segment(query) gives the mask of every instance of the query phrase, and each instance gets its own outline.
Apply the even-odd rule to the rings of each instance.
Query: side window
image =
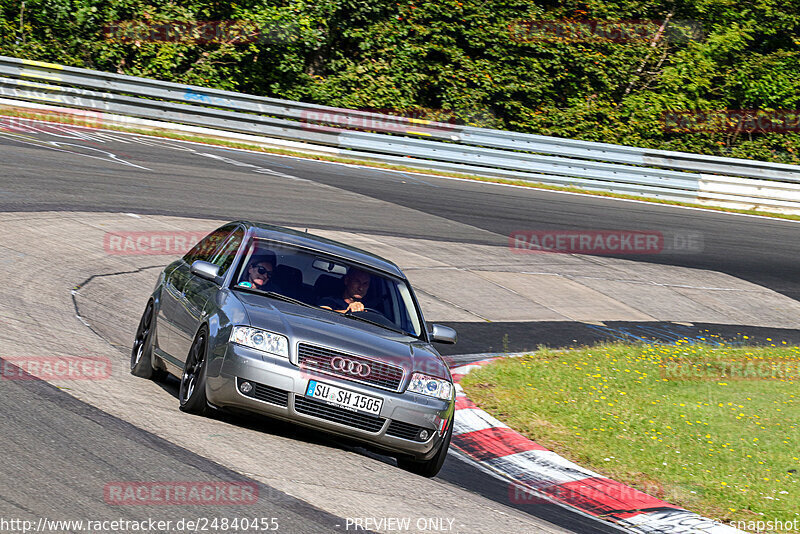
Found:
[[[245,232],[243,228],[237,228],[224,245],[221,250],[211,262],[220,267],[219,275],[223,276],[230,267],[243,240]]]
[[[198,260],[205,261],[211,261],[216,251],[219,246],[237,226],[236,224],[224,226],[214,231],[205,237],[194,246],[183,258],[189,265]]]

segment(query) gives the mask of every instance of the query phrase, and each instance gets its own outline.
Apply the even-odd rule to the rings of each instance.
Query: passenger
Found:
[[[318,301],[318,306],[341,313],[350,312],[359,312],[364,311],[365,307],[362,301],[369,289],[371,277],[368,273],[352,267],[347,274],[343,277],[344,288],[343,293],[340,297],[334,296],[323,297]]]
[[[251,287],[263,291],[283,292],[280,287],[273,279],[276,262],[276,258],[274,253],[268,251],[254,256],[250,260],[249,264],[243,275],[242,281],[238,285],[242,287]]]

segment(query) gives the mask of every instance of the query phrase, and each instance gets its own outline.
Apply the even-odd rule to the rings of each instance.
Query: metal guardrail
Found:
[[[800,166],[639,148],[472,127],[296,102],[0,56],[0,95],[14,99],[53,104],[130,117],[164,121],[337,148],[341,156],[395,163],[409,167],[522,180],[678,200],[703,202],[751,208],[800,213]]]

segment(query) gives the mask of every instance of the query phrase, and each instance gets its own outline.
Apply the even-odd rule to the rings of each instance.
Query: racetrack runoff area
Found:
[[[312,233],[351,244],[395,261],[407,275],[414,287],[427,321],[459,324],[462,338],[470,338],[470,325],[533,323],[593,326],[671,324],[676,332],[690,324],[717,325],[728,334],[731,326],[741,333],[771,329],[800,330],[800,303],[770,289],[718,272],[604,257],[549,253],[521,254],[510,248],[384,235],[309,229]],[[99,276],[77,290],[76,299],[81,316],[108,339],[125,348],[160,269],[177,257],[206,232],[221,225],[224,221],[147,215],[51,212],[0,215],[0,223],[10,227],[0,235],[9,251],[0,269],[20,268],[40,253],[50,257],[92,257],[90,276]],[[454,346],[439,346],[448,353],[463,353],[474,347]],[[16,220],[29,221],[35,236],[19,239],[27,224]],[[26,279],[37,279],[35,262]],[[558,345],[542,336],[541,344]],[[122,304],[131,307],[121,311],[116,308]],[[70,281],[74,286],[84,279]]]
[[[119,213],[31,212],[0,214],[0,245],[4,252],[0,270],[6,279],[21,281],[1,310],[0,354],[7,356],[93,356],[110,360],[111,372],[99,380],[49,380],[73,395],[113,415],[288,494],[312,502],[324,510],[343,517],[455,517],[462,532],[561,532],[559,528],[461,489],[424,480],[369,457],[323,448],[285,433],[267,434],[255,428],[191,417],[179,412],[173,390],[128,375],[128,352],[136,324],[161,268],[179,254],[152,255],[140,248],[131,251],[108,236],[157,234],[183,236],[201,235],[221,225],[222,221]],[[530,324],[599,326],[604,321],[629,324],[676,321],[798,329],[800,303],[775,292],[720,273],[607,258],[560,254],[518,254],[508,248],[383,235],[309,229],[314,233],[343,241],[387,257],[402,267],[415,287],[427,320],[456,323],[469,345],[469,325]],[[361,485],[365,471],[371,474],[370,498],[364,500]],[[337,472],[337,479],[320,479],[319,472]],[[314,456],[316,469],[306,470],[307,458]]]

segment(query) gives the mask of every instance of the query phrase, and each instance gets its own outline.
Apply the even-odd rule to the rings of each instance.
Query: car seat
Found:
[[[325,297],[337,297],[341,296],[344,290],[344,285],[341,277],[337,277],[332,275],[322,274],[316,279],[314,286],[314,296],[316,302]]]

